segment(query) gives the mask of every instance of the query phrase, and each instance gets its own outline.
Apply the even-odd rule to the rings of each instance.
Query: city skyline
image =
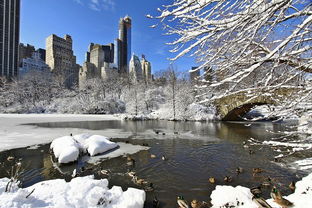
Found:
[[[164,36],[161,27],[153,28],[148,27],[158,22],[155,20],[150,20],[144,16],[148,14],[156,15],[158,11],[154,8],[160,7],[162,1],[158,0],[151,2],[147,2],[136,0],[131,4],[123,0],[109,1],[106,6],[99,1],[84,1],[70,0],[62,1],[62,7],[59,6],[60,0],[39,2],[35,0],[25,1],[21,0],[21,34],[20,43],[35,45],[36,48],[45,48],[45,38],[52,34],[60,36],[67,34],[71,35],[73,40],[73,48],[74,52],[77,57],[77,63],[81,65],[83,64],[86,49],[91,42],[95,42],[104,45],[113,42],[118,35],[119,19],[127,15],[131,16],[132,20],[132,48],[131,52],[140,56],[144,54],[152,64],[153,72],[160,70],[167,69],[171,62],[167,58],[174,56],[167,51],[171,48],[164,44],[171,41],[172,37]],[[180,71],[188,71],[192,66],[196,65],[192,58],[185,57],[179,60],[174,63]],[[139,2],[145,5],[139,8],[134,7]],[[56,15],[54,11],[58,11]],[[98,4],[93,3],[98,2]]]

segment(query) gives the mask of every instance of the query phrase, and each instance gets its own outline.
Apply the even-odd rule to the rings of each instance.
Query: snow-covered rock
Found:
[[[88,176],[75,178],[70,182],[68,183],[61,179],[44,181],[24,189],[18,189],[12,192],[4,192],[6,184],[10,180],[6,178],[0,179],[0,208],[32,208],[36,207],[47,208],[57,207],[68,208],[86,208],[84,207],[93,208],[99,207],[114,208],[142,208],[145,200],[145,192],[142,190],[131,188],[124,192],[122,191],[121,187],[113,186],[110,190],[108,187],[108,181],[105,179],[95,181],[93,176]],[[28,198],[25,197],[30,194]]]
[[[50,149],[52,149],[55,157],[57,158],[59,163],[67,163],[72,162],[77,160],[79,156],[79,152],[80,146],[71,136],[62,136],[64,137],[60,137],[52,141],[51,146],[50,144]]]
[[[110,140],[106,137],[98,135],[94,135],[85,140],[85,147],[90,155],[93,156],[97,155],[98,154],[106,152],[119,146],[116,143],[109,141]]]
[[[80,152],[87,153],[87,152],[92,156],[109,151],[118,147],[116,143],[109,141],[109,138],[100,135],[81,134],[73,136],[66,136],[55,139],[51,144],[50,148],[52,149],[55,156],[58,160],[59,163],[67,163],[72,162],[77,160]]]
[[[91,155],[89,156],[94,156],[98,154],[106,152],[119,146],[115,143],[110,141],[108,137],[103,136],[99,135],[84,134],[80,134],[78,135],[74,135],[73,138],[80,144],[81,150],[81,151],[85,153],[87,152]]]
[[[86,140],[93,135],[86,133],[84,134],[82,134],[74,135],[73,138],[78,144],[79,142],[80,148],[80,149],[83,153],[87,153],[87,149],[85,148],[86,144]]]

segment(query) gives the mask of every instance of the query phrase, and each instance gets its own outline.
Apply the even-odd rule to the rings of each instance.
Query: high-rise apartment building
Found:
[[[64,79],[64,83],[65,83],[67,87],[71,87],[73,85],[78,82],[78,75],[79,65],[76,64],[76,57],[73,52],[72,47],[73,42],[71,36],[69,35],[65,35],[64,38],[59,37],[53,34],[46,39],[46,64],[50,67],[52,72],[57,73],[62,75]]]
[[[18,73],[18,65],[19,35],[20,13],[20,0],[0,0],[0,76],[5,76],[9,78],[17,77]]]
[[[132,26],[131,18],[128,16],[125,17],[120,19],[119,26],[119,37],[116,41],[117,51],[117,65],[120,73],[128,73],[129,69],[129,64],[131,57],[131,24]]]
[[[41,60],[46,61],[46,50],[41,48],[37,49],[38,54],[39,52],[40,59],[43,59]]]
[[[130,67],[129,72],[130,79],[133,83],[140,82],[143,78],[142,67],[141,62],[137,56],[135,55],[133,55],[129,63],[129,69]]]
[[[32,55],[35,51],[35,47],[31,45],[27,44],[27,45],[22,44],[24,43],[20,43],[19,46],[19,66],[21,66],[23,61],[23,59],[30,58],[32,57]]]
[[[114,61],[114,52],[115,48],[113,43],[111,43],[107,45],[103,45],[91,43],[86,54],[86,58],[85,62],[79,71],[79,86],[80,88],[84,88],[85,82],[87,79],[96,78],[109,79],[112,75],[114,71],[118,71],[114,67],[113,65]]]
[[[49,67],[41,57],[41,55],[39,51],[34,51],[31,57],[27,57],[22,59],[21,68],[20,66],[19,73],[19,77],[23,77],[26,74],[32,71],[43,72],[50,72],[50,68]]]
[[[151,64],[150,62],[146,60],[145,55],[142,55],[141,63],[142,69],[143,78],[146,83],[148,83],[152,81],[151,68]]]

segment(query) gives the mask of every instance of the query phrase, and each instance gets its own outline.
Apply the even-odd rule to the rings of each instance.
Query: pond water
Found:
[[[276,161],[273,160],[281,151],[288,152],[288,148],[276,152],[276,148],[266,145],[253,145],[247,140],[260,142],[283,137],[282,132],[290,128],[283,124],[266,122],[251,123],[199,122],[144,121],[93,121],[91,122],[65,122],[51,123],[29,124],[47,128],[79,128],[83,134],[89,130],[114,129],[129,133],[129,137],[125,139],[114,137],[113,141],[142,145],[148,145],[149,149],[130,155],[135,161],[135,166],[131,168],[138,177],[153,183],[155,190],[147,193],[146,208],[151,207],[152,200],[156,195],[163,208],[177,207],[176,197],[181,195],[189,201],[195,199],[209,201],[209,197],[216,185],[240,185],[252,188],[259,185],[269,176],[285,195],[292,193],[288,189],[288,183],[299,180],[307,173],[287,168],[286,162],[290,157],[307,158],[310,153],[293,154],[287,158]],[[12,163],[6,161],[8,156],[13,156],[17,159],[21,159],[26,172],[22,175],[24,188],[37,182],[50,179],[63,178],[71,181],[71,174],[76,167],[79,171],[81,176],[94,174],[96,178],[108,178],[111,186],[116,185],[121,186],[125,191],[127,187],[144,188],[144,187],[134,184],[126,173],[129,168],[126,164],[126,158],[122,156],[110,159],[104,159],[94,165],[80,160],[74,164],[58,166],[52,162],[48,144],[29,148],[23,148],[0,152],[0,163],[5,167],[0,169],[0,177],[6,177],[8,173],[6,171]],[[264,172],[256,175],[252,175],[252,169],[260,167]],[[104,169],[111,171],[109,176],[103,176],[97,172]],[[228,183],[223,180],[224,176],[232,176],[233,181]],[[237,176],[235,169],[240,166],[245,170]],[[216,184],[210,184],[208,180],[211,176],[216,178]],[[269,189],[264,189],[263,197],[269,198]],[[243,144],[244,140],[251,148],[244,148]],[[157,158],[151,158],[151,154],[155,154]],[[166,157],[165,161],[161,159],[162,155]],[[296,140],[296,136],[291,136],[291,139]]]

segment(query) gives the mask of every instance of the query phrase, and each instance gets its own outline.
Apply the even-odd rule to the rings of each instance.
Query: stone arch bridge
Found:
[[[242,120],[242,117],[254,107],[258,105],[263,105],[270,104],[275,105],[279,103],[283,99],[292,95],[302,89],[299,87],[282,87],[284,88],[270,89],[262,89],[244,90],[227,95],[220,98],[214,99],[214,103],[220,116],[222,120],[227,121],[235,121]]]

